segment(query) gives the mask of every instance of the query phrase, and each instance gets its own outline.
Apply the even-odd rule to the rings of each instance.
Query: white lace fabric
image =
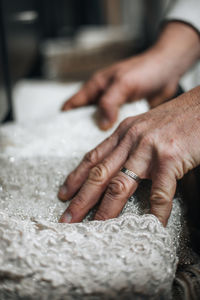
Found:
[[[106,221],[91,221],[92,211],[81,224],[60,224],[57,220],[68,204],[60,202],[57,198],[58,188],[66,176],[78,163],[84,153],[92,148],[111,133],[102,132],[94,125],[93,116],[94,108],[83,108],[65,114],[61,114],[53,120],[46,121],[41,124],[13,124],[0,127],[0,273],[0,299],[129,299],[171,299],[171,288],[175,273],[178,260],[177,251],[180,243],[183,251],[182,256],[188,257],[188,252],[183,235],[184,221],[181,200],[176,197],[173,202],[173,209],[166,229],[162,226],[155,216],[149,214],[149,183],[143,183],[138,190],[128,201],[121,215],[117,218]],[[135,113],[141,113],[147,109],[145,102],[126,105],[121,111],[120,120]]]

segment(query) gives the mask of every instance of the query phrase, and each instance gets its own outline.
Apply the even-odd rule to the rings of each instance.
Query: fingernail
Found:
[[[59,194],[62,198],[63,195],[63,197],[67,196],[68,189],[67,189],[66,185],[62,185],[59,190]]]
[[[72,215],[68,212],[67,212],[65,213],[61,216],[61,217],[59,221],[61,223],[70,223],[72,219]]]

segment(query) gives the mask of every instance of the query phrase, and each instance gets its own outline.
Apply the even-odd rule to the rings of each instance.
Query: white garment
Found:
[[[200,38],[200,0],[170,0],[164,18],[165,21],[182,21],[193,27],[197,32],[199,35],[199,40]],[[195,64],[191,69],[186,72],[181,81],[181,84],[185,91],[187,91],[200,84],[200,61],[199,61],[195,63]]]
[[[154,43],[159,33],[161,27],[164,22],[176,21],[180,21],[185,23],[192,27],[196,30],[200,37],[200,0],[146,0],[144,2],[144,9],[146,12],[146,19],[144,20],[145,24],[146,35],[144,36],[149,42]],[[200,61],[197,61],[183,76],[180,81],[181,85],[185,92],[200,84]]]
[[[183,21],[194,27],[199,33],[200,35],[200,1],[198,0],[170,0],[170,7],[168,11],[165,16],[165,19],[170,21],[175,20]]]

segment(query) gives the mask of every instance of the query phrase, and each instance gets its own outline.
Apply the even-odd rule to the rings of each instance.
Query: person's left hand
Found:
[[[87,105],[96,104],[98,107],[97,122],[100,129],[105,130],[111,128],[116,121],[118,117],[119,110],[121,105],[127,102],[134,101],[144,98],[149,102],[151,109],[174,97],[177,91],[178,83],[181,77],[192,65],[200,56],[200,44],[199,35],[194,28],[189,25],[182,22],[173,21],[165,24],[159,38],[153,46],[140,54],[116,63],[111,66],[97,72],[92,76],[90,80],[86,82],[80,90],[63,104],[62,110],[65,111]]]
[[[73,223],[82,221],[85,216],[92,207],[102,198],[98,209],[95,215],[95,220],[104,220],[118,216],[130,196],[134,193],[138,186],[138,182],[128,176],[120,171],[123,166],[134,172],[142,179],[152,179],[152,187],[150,199],[151,209],[151,213],[158,217],[164,226],[166,225],[172,208],[172,202],[176,188],[177,180],[190,170],[200,164],[200,86],[187,93],[146,113],[125,119],[111,136],[90,152],[86,154],[80,165],[70,174],[58,193],[61,200],[68,200],[74,196],[69,206],[60,219],[61,222]]]

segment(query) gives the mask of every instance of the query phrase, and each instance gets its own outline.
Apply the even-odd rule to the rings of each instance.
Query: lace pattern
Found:
[[[47,121],[42,124],[30,124],[25,127],[19,124],[3,126],[0,130],[0,240],[0,299],[7,299],[48,299],[112,299],[136,299],[171,299],[171,288],[175,273],[178,260],[177,251],[180,244],[185,256],[189,257],[183,230],[184,226],[183,211],[180,198],[176,197],[173,202],[173,209],[166,229],[153,215],[148,214],[149,210],[148,198],[149,192],[149,182],[144,182],[133,196],[128,201],[122,213],[118,218],[105,221],[91,221],[92,211],[81,224],[61,224],[57,223],[58,218],[68,204],[58,201],[56,196],[58,187],[66,176],[80,160],[83,154],[94,146],[109,134],[99,131],[93,124],[92,116],[93,108],[85,108],[59,116],[54,120]],[[127,105],[122,109],[121,119],[129,115],[131,110],[140,113],[146,109],[145,103]]]

